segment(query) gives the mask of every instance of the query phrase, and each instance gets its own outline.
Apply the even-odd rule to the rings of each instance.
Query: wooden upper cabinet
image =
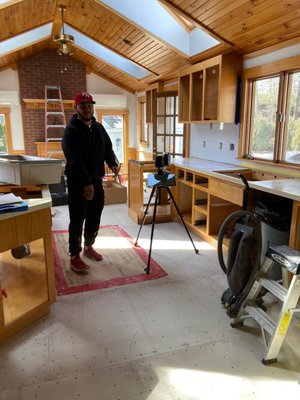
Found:
[[[152,123],[153,121],[153,117],[155,104],[154,99],[156,93],[164,90],[164,87],[163,82],[158,82],[146,88],[146,123]]]
[[[234,53],[221,55],[181,70],[179,74],[179,80],[178,84],[179,90],[179,122],[193,122],[197,123],[206,122],[218,122],[231,123],[235,121],[237,89],[238,76],[241,72],[242,64],[241,56]]]

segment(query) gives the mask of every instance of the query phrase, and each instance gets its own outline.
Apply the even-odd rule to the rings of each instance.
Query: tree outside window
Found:
[[[4,114],[0,114],[0,153],[5,153],[5,155],[8,151],[6,134],[5,117],[5,115]]]
[[[276,121],[278,97],[279,85],[279,77],[269,78],[271,79],[258,80],[253,84],[254,96],[253,128],[252,133],[252,149],[254,157],[270,160],[273,160],[276,128]]]

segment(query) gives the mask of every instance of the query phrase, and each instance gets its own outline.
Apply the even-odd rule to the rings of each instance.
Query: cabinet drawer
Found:
[[[220,198],[241,206],[243,205],[243,200],[244,188],[241,186],[236,185],[216,179],[210,179],[209,186],[209,192],[213,195]]]

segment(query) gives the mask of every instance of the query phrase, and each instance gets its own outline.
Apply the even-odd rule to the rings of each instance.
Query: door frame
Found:
[[[124,161],[122,165],[127,167],[128,162],[127,159],[127,155],[128,139],[129,141],[128,134],[128,119],[129,111],[126,109],[96,109],[97,116],[97,120],[101,123],[102,123],[102,116],[107,115],[122,115],[123,117],[123,125],[124,123],[123,130],[123,143]]]

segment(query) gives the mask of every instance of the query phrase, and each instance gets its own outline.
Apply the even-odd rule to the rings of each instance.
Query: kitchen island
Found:
[[[17,332],[48,313],[50,309],[50,305],[55,302],[56,296],[54,278],[51,226],[51,211],[52,201],[47,185],[25,187],[17,186],[10,186],[3,184],[0,188],[0,193],[13,193],[21,197],[28,205],[28,211],[11,212],[0,214],[0,287],[1,291],[0,302],[0,341]],[[21,248],[25,243],[31,251],[25,255]]]

